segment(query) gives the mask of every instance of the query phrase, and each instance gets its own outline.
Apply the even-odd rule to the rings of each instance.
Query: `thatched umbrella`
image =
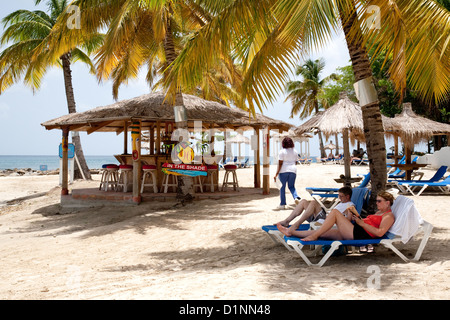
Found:
[[[232,137],[225,142],[230,143],[234,143],[238,144],[238,150],[239,148],[238,155],[238,160],[241,156],[241,145],[242,143],[246,144],[250,144],[250,140],[249,138],[242,135],[243,134],[239,134],[237,135]]]
[[[329,149],[332,150],[336,149],[336,145],[330,142],[330,143],[324,146],[325,149]]]
[[[402,113],[398,114],[393,118],[388,118],[384,125],[386,134],[387,133],[400,137],[405,146],[411,148],[419,142],[428,140],[432,135],[446,135],[450,134],[450,125],[448,124],[437,122],[427,118],[420,116],[413,112],[411,103],[404,103]]]
[[[349,130],[358,136],[363,136],[363,120],[361,108],[358,104],[350,100],[344,92],[340,97],[339,101],[334,105],[326,110],[317,114],[303,124],[296,128],[294,132],[298,135],[317,129],[329,136],[338,133],[343,133],[344,153],[345,180],[349,182],[351,178],[350,169],[349,134]]]
[[[437,122],[427,118],[418,115],[413,112],[411,103],[404,103],[402,113],[398,114],[393,118],[383,118],[383,125],[386,133],[394,136],[396,146],[395,151],[396,155],[398,151],[397,143],[399,137],[404,144],[405,148],[406,161],[405,165],[411,164],[411,151],[414,145],[422,141],[426,141],[431,137],[435,135],[450,135],[450,125],[448,124]],[[407,179],[410,179],[411,170],[406,169]]]

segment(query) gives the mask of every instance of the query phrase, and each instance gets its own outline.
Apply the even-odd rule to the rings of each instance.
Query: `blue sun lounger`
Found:
[[[289,251],[293,251],[292,247],[287,245],[284,239],[284,235],[277,229],[276,225],[264,225],[266,226],[262,226],[262,230],[265,231],[275,244],[283,244]],[[301,224],[297,230],[301,230],[303,231],[311,229],[309,224]]]
[[[316,187],[308,187],[304,189],[311,194],[323,193],[327,193],[332,194],[336,193],[336,197],[339,189],[340,188],[336,188]],[[370,181],[371,178],[370,173],[365,174],[363,179],[359,185],[355,188],[363,188],[367,187]]]
[[[429,187],[435,187],[441,192],[445,194],[450,194],[450,175],[444,179],[444,180],[436,182],[420,182],[422,181],[415,182],[410,182],[401,184],[401,186],[406,188],[413,196],[419,196]],[[421,188],[415,195],[413,191],[413,189],[421,187]]]
[[[275,225],[266,225],[262,227],[263,232],[264,230],[275,243],[280,243],[284,245],[289,251],[293,251],[292,247],[287,245],[285,239],[284,235],[279,231]],[[363,205],[369,192],[368,188],[354,188],[351,200],[355,205],[356,210],[361,213]],[[305,231],[310,229],[310,224],[301,224],[297,230]]]
[[[405,193],[409,192],[413,195],[414,195],[413,190],[415,188],[411,188],[410,189],[409,184],[413,183],[417,183],[417,182],[425,184],[431,183],[438,182],[443,178],[448,168],[447,166],[441,166],[430,179],[426,180],[399,180],[401,181],[395,180],[388,180],[389,183],[391,183],[397,187],[401,192]]]
[[[294,249],[306,263],[309,266],[322,266],[340,245],[354,246],[358,247],[370,244],[380,244],[390,249],[400,257],[405,262],[419,260],[430,236],[433,228],[431,224],[423,220],[417,210],[412,199],[407,198],[404,196],[398,196],[393,205],[392,210],[395,216],[395,222],[386,235],[379,239],[357,240],[329,240],[303,241],[296,237],[284,237],[285,242]],[[393,245],[396,242],[408,243],[413,237],[422,232],[424,233],[421,241],[413,258],[409,259]],[[314,264],[310,259],[303,251],[304,246],[310,245],[317,245],[316,252],[324,245],[328,245],[331,247],[318,263]]]

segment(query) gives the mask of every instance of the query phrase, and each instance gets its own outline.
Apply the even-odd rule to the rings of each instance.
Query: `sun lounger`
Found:
[[[396,170],[392,173],[388,174],[388,178],[395,179],[401,179],[405,177],[406,175],[406,171],[399,169],[401,168],[396,168]],[[417,161],[418,157],[417,155],[412,161],[411,163],[415,163]],[[404,161],[402,162],[398,163],[400,164],[404,164],[406,162]]]
[[[284,245],[289,251],[293,251],[292,247],[287,245],[284,239],[284,235],[277,229],[276,225],[264,225],[266,226],[262,226],[262,230],[266,232],[269,237],[271,238],[274,243],[278,244],[280,243]],[[307,224],[301,224],[297,230],[309,230],[311,225]]]
[[[351,163],[353,165],[360,165],[364,163],[365,164],[369,164],[369,160],[367,159],[353,159]]]
[[[448,168],[447,166],[441,166],[430,179],[426,180],[400,180],[402,181],[394,180],[388,180],[388,184],[389,183],[398,188],[401,192],[405,193],[409,192],[413,195],[414,195],[413,190],[416,187],[410,187],[409,184],[411,183],[415,183],[419,182],[424,184],[437,182],[443,178]]]
[[[444,180],[436,182],[422,182],[424,181],[412,182],[402,183],[401,186],[406,188],[406,190],[410,192],[413,196],[420,196],[426,189],[430,187],[434,187],[436,188],[441,192],[445,194],[450,194],[450,175],[449,174]],[[413,191],[417,188],[421,188],[415,195]]]
[[[403,196],[398,196],[393,205],[392,210],[395,216],[395,222],[386,235],[380,239],[356,240],[329,240],[303,241],[296,237],[284,237],[285,242],[294,249],[306,263],[309,266],[322,266],[340,245],[356,246],[358,247],[370,244],[380,244],[390,249],[400,257],[404,262],[413,261],[418,261],[420,258],[430,236],[433,228],[431,224],[423,220],[417,210],[412,199],[407,198]],[[422,239],[412,260],[408,258],[394,246],[394,243],[399,242],[407,243],[416,235],[422,232],[424,233]],[[310,259],[302,250],[305,245],[314,245],[318,246],[329,245],[330,249],[322,258],[317,264],[313,264]]]
[[[262,230],[265,231],[274,242],[283,244],[288,250],[292,251],[293,249],[292,247],[287,245],[284,239],[284,235],[279,231],[275,225],[267,225],[262,227]],[[358,212],[361,212],[364,203],[368,194],[369,190],[365,188],[354,188],[353,191],[351,200],[355,205],[355,207]],[[310,230],[310,224],[301,224],[297,230]]]
[[[312,187],[308,187],[304,189],[311,194],[322,194],[320,193],[329,194],[336,194],[336,198],[339,188],[328,188]],[[367,187],[370,181],[370,172],[366,174],[361,182],[356,188],[363,188]]]

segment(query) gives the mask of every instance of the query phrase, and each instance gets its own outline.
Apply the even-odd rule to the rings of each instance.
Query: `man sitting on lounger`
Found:
[[[290,233],[298,228],[304,221],[313,222],[322,219],[326,219],[326,212],[322,208],[319,203],[315,200],[308,200],[302,199],[296,207],[289,216],[285,219],[279,222],[280,226],[288,227],[290,222],[298,216],[300,216],[299,220],[297,221],[290,227],[288,229]],[[350,221],[352,214],[346,209],[350,207],[355,206],[350,200],[352,196],[352,189],[349,187],[343,187],[338,190],[338,196],[341,202],[332,210],[336,210],[347,217]]]

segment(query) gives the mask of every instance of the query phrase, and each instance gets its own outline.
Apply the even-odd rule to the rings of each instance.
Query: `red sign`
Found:
[[[164,168],[175,169],[184,170],[203,171],[207,172],[207,166],[201,165],[197,165],[179,164],[174,164],[164,163],[163,166]]]

